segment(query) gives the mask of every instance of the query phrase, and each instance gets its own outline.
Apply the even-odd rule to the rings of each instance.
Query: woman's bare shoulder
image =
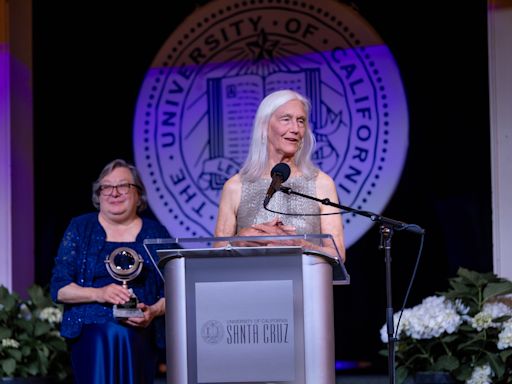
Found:
[[[319,186],[323,187],[334,186],[334,181],[331,176],[330,176],[326,173],[320,170],[319,170],[316,181]]]
[[[240,177],[238,173],[228,179],[224,184],[222,192],[225,196],[235,197],[239,195],[240,195],[242,188],[242,182]]]
[[[225,190],[239,190],[242,184],[240,175],[237,173],[231,177],[225,182],[224,187]]]

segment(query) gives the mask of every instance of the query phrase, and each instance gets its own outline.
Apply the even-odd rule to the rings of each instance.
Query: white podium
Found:
[[[312,251],[299,246],[281,246],[239,247],[232,245],[242,241],[272,239],[274,244],[298,238],[310,241],[333,241],[329,235],[302,235],[294,236],[175,239],[150,239],[145,242],[146,249],[156,264],[164,269],[166,304],[166,322],[167,384],[240,383],[335,384],[333,304],[333,284],[350,284],[349,277],[339,257]],[[211,245],[222,242],[229,245],[217,249]],[[180,248],[194,243],[201,244],[196,248]]]

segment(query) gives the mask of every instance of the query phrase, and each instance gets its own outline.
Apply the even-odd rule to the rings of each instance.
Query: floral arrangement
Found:
[[[54,304],[49,295],[41,286],[33,285],[28,291],[29,300],[22,300],[18,294],[14,292],[10,293],[4,286],[0,286],[0,377],[50,377],[56,381],[65,381],[70,375],[66,342],[60,335],[59,328],[62,317],[62,310],[61,306]]]
[[[497,277],[494,273],[480,273],[460,268],[456,277],[449,279],[449,290],[424,299],[419,305],[394,314],[394,325],[398,328],[395,345],[396,377],[397,383],[403,383],[419,372],[433,371],[438,372],[448,372],[456,382],[471,384],[512,383],[512,294],[512,282],[506,279]],[[382,341],[388,343],[387,329],[385,324],[380,331]],[[387,349],[380,354],[388,355]]]

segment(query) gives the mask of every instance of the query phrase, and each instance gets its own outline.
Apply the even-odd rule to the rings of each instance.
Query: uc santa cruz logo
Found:
[[[135,160],[147,187],[151,208],[173,237],[209,237],[213,235],[220,195],[224,181],[238,171],[246,157],[250,140],[254,115],[261,99],[270,92],[284,88],[295,89],[308,97],[312,105],[310,120],[317,143],[314,162],[335,180],[342,205],[379,213],[383,211],[399,180],[405,161],[408,142],[408,118],[406,101],[398,69],[391,52],[371,26],[352,8],[335,0],[218,0],[201,7],[189,16],[169,37],[155,57],[140,90],[134,123],[134,142]],[[347,248],[359,239],[373,224],[368,218],[347,213],[343,215]]]

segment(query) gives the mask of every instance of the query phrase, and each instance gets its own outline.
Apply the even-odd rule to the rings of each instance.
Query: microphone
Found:
[[[291,171],[290,167],[285,163],[279,163],[273,167],[271,171],[271,176],[272,180],[265,197],[263,205],[266,208],[270,200],[275,192],[280,189],[281,184],[285,182],[289,178]]]

